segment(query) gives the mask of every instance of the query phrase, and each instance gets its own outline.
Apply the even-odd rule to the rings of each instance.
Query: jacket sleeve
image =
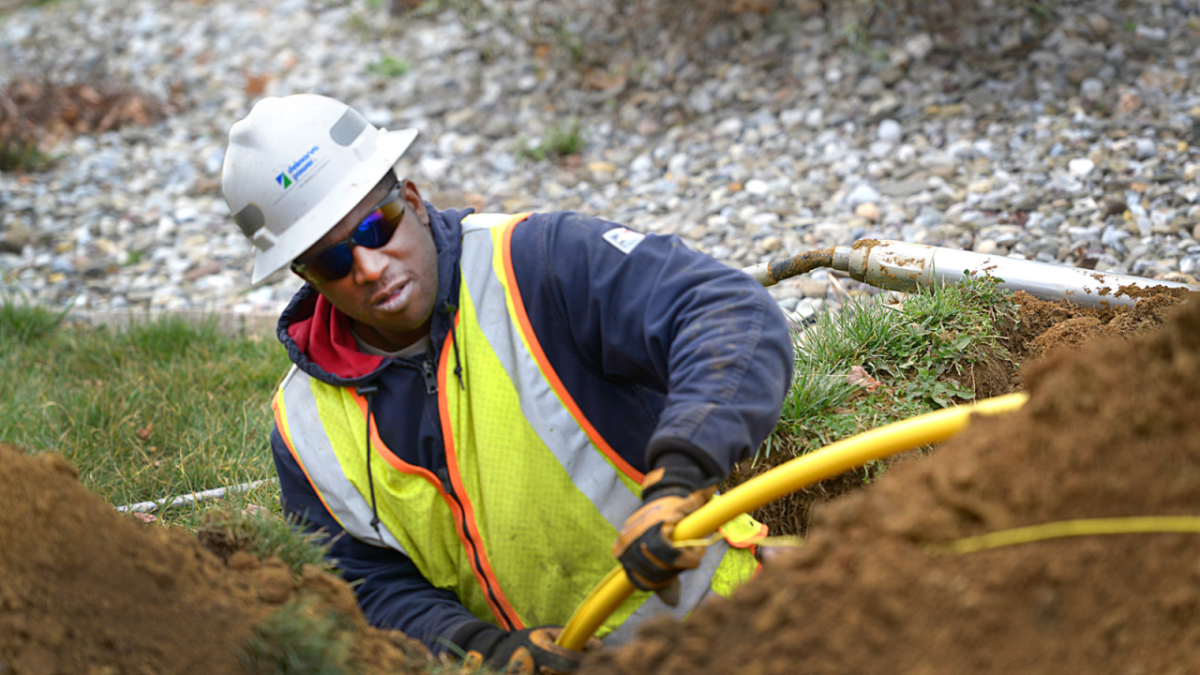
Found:
[[[783,399],[792,378],[791,336],[779,308],[763,287],[747,275],[687,248],[677,236],[639,235],[613,223],[569,213],[530,217],[524,254],[539,256],[538,267],[546,270],[556,308],[582,358],[606,378],[626,379],[665,393],[665,404],[646,451],[646,466],[653,468],[669,455],[686,455],[715,476],[726,476],[737,461],[752,454],[777,423]],[[519,254],[514,233],[514,265]]]
[[[348,583],[361,582],[354,586],[359,603],[369,624],[382,628],[398,630],[422,642],[436,655],[446,651],[451,643],[460,644],[476,632],[491,625],[476,619],[459,601],[454,592],[436,588],[427,581],[408,557],[397,551],[367,544],[348,535],[325,508],[276,428],[271,435],[273,456],[280,482],[284,512],[301,522],[308,531],[322,532],[329,547],[326,555]]]

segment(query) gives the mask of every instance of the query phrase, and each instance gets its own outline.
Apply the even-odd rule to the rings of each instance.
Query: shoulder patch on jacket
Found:
[[[639,233],[623,227],[618,227],[605,232],[601,237],[623,253],[628,254],[645,238],[645,234]]]

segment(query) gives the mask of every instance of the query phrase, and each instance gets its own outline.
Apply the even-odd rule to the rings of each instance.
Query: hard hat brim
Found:
[[[290,227],[286,245],[282,240],[270,249],[256,254],[251,283],[255,284],[287,266],[328,232],[359,202],[366,196],[401,157],[418,135],[418,129],[411,128],[394,131],[380,130],[371,156],[361,162],[336,185],[332,192],[344,195],[345,199],[324,199]]]

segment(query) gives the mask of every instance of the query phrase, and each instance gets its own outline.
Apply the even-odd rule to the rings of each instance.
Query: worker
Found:
[[[418,132],[379,130],[348,105],[327,97],[305,94],[263,99],[231,129],[221,186],[234,220],[255,247],[253,284],[287,267],[306,281],[281,315],[277,332],[294,364],[274,396],[275,427],[270,439],[286,512],[328,535],[328,556],[354,588],[367,620],[421,640],[434,652],[466,655],[504,672],[570,672],[583,654],[553,645],[559,627],[619,559],[638,591],[596,633],[607,642],[624,641],[645,618],[666,612],[682,618],[710,593],[725,594],[756,570],[745,522],[727,528],[727,541],[676,549],[669,538],[674,524],[707,501],[738,460],[748,457],[774,428],[791,375],[791,344],[784,318],[768,294],[749,277],[685,247],[677,237],[645,235],[610,222],[570,212],[506,215],[435,209],[395,166]]]

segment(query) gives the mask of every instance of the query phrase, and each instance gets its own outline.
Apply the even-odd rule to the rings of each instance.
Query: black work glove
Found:
[[[511,632],[496,628],[488,628],[472,636],[464,647],[468,651],[464,661],[468,664],[484,663],[491,669],[506,675],[564,675],[576,670],[585,653],[601,648],[601,642],[593,637],[582,652],[564,648],[554,644],[562,628],[557,626],[543,626]]]
[[[698,567],[706,550],[704,546],[676,548],[672,541],[675,525],[686,516],[708,502],[715,492],[718,479],[709,478],[703,470],[692,464],[674,464],[652,470],[643,481],[643,505],[625,521],[613,548],[613,552],[625,569],[626,575],[634,586],[642,590],[654,590],[667,605],[678,605],[680,590],[677,575],[682,571]]]

